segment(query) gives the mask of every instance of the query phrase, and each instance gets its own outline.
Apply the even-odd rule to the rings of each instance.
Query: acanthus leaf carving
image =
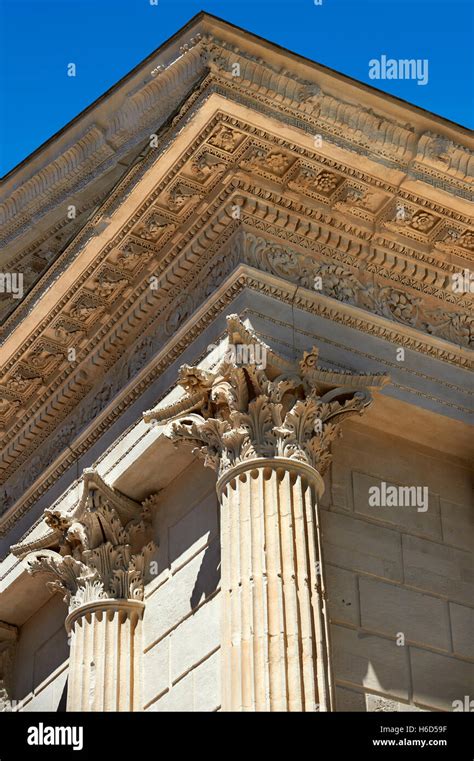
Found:
[[[254,257],[259,266],[291,281],[347,304],[351,304],[391,320],[426,332],[462,346],[473,346],[474,319],[469,313],[429,308],[422,297],[411,294],[408,290],[375,282],[361,274],[356,275],[350,269],[339,264],[320,262],[297,252],[288,247],[268,242],[263,238],[246,234],[247,248],[250,258]]]
[[[71,611],[85,604],[102,600],[123,599],[142,600],[149,559],[157,547],[151,539],[151,508],[155,501],[153,494],[141,505],[108,486],[93,469],[86,469],[83,474],[78,501],[69,510],[60,505],[46,510],[44,514],[45,534],[35,541],[16,545],[11,548],[13,553],[25,560],[28,570],[32,574],[40,573],[45,575],[49,589],[62,593]]]
[[[336,387],[328,380],[328,372],[317,366],[318,349],[305,353],[300,362],[281,372],[285,360],[272,354],[264,369],[250,362],[243,365],[225,359],[212,372],[186,366],[181,367],[178,383],[188,392],[185,398],[163,410],[158,408],[144,413],[145,422],[168,422],[165,434],[176,445],[185,442],[193,446],[193,453],[204,459],[205,465],[215,469],[219,477],[240,463],[259,458],[284,458],[302,462],[315,468],[322,474],[330,462],[330,445],[338,434],[340,421],[351,414],[362,413],[371,402],[369,388],[383,386],[389,379],[385,376],[356,376],[342,373],[343,385]],[[248,341],[250,332],[235,314],[228,318],[229,340],[244,342],[242,336]],[[259,343],[259,339],[254,333],[252,340]],[[261,341],[261,348],[268,349]]]

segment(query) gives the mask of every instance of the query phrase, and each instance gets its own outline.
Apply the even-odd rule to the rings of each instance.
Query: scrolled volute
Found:
[[[300,362],[292,365],[276,355],[240,322],[235,315],[228,318],[230,340],[260,342],[260,355],[267,350],[266,368],[251,363],[241,364],[225,359],[212,371],[186,365],[180,368],[178,383],[186,392],[186,396],[170,407],[152,410],[144,414],[145,421],[166,423],[165,434],[176,445],[186,442],[194,447],[193,452],[204,460],[205,465],[215,469],[219,478],[231,468],[245,461],[260,458],[284,458],[306,463],[323,475],[331,460],[331,444],[339,434],[341,421],[348,416],[362,413],[371,403],[371,388],[382,387],[389,379],[383,375],[356,375],[325,370],[318,366],[318,350],[314,348],[304,354]],[[334,385],[335,375],[341,378],[341,385]]]

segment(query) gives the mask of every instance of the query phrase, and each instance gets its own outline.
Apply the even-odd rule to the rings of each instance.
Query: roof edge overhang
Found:
[[[473,132],[466,127],[323,65],[204,11],[200,11],[173,35],[165,41],[123,77],[1,178],[0,182],[8,187],[12,181],[15,187],[24,180],[23,175],[32,166],[36,171],[41,166],[49,148],[55,143],[70,146],[72,131],[85,131],[87,125],[99,120],[109,101],[120,93],[128,95],[150,81],[153,76],[151,72],[159,66],[163,66],[166,55],[173,56],[191,39],[199,34],[217,35],[222,40],[235,45],[245,43],[245,49],[254,55],[263,47],[287,67],[290,60],[293,65],[291,73],[305,72],[306,76],[312,71],[318,74],[318,83],[323,89],[332,83],[335,95],[342,86],[346,98],[356,104],[371,105],[375,99],[379,110],[383,110],[383,102],[399,112],[399,117],[408,116],[419,125],[420,130],[436,127],[446,137],[460,139],[463,135],[470,140]]]

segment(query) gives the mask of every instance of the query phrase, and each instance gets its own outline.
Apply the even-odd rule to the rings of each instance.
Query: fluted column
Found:
[[[168,422],[164,434],[177,445],[192,444],[194,452],[216,471],[221,513],[222,622],[222,708],[229,711],[330,711],[334,708],[331,671],[331,658],[318,501],[324,489],[323,475],[331,460],[331,445],[340,433],[339,424],[347,416],[363,413],[372,401],[370,389],[383,386],[389,380],[384,376],[341,373],[317,367],[318,349],[306,352],[297,364],[278,356],[234,315],[227,318],[230,350],[212,371],[182,366],[178,382],[188,393],[168,408],[158,408],[144,413],[145,422]],[[239,358],[259,357],[260,363],[238,362]]]
[[[10,625],[5,622],[0,621],[0,712],[7,712],[12,710],[12,697],[14,656],[16,648],[18,636],[18,631],[16,626]]]
[[[104,600],[99,603],[85,605],[71,612],[66,620],[66,627],[70,634],[69,684],[67,707],[67,711],[136,711],[141,709],[141,689],[140,668],[142,645],[142,622],[144,603],[140,601],[126,600]]]
[[[314,469],[289,461],[269,459],[261,463],[257,460],[230,471],[217,485],[221,503],[222,639],[222,672],[223,706],[227,711],[326,711],[332,708],[331,680],[326,625],[326,617],[317,498],[322,489],[322,479]]]
[[[54,508],[46,510],[44,519],[49,531],[37,540],[37,547],[16,545],[12,550],[25,559],[30,573],[39,573],[47,577],[50,589],[61,592],[69,608],[65,623],[69,636],[70,650],[67,711],[141,711],[142,620],[144,609],[144,586],[155,545],[150,539],[151,531],[150,509],[153,497],[142,503],[136,503],[110,487],[92,470],[86,470],[83,475],[78,502],[68,509]]]

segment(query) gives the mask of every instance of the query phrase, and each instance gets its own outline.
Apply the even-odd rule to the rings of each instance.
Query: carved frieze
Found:
[[[241,165],[245,170],[256,171],[264,176],[272,177],[276,176],[280,178],[284,176],[295,162],[294,158],[287,154],[279,151],[269,150],[265,148],[254,146],[247,153],[242,160]]]
[[[426,340],[430,334],[464,347],[469,343],[473,323],[466,308],[467,293],[455,298],[447,286],[457,257],[468,257],[474,242],[464,212],[398,189],[383,176],[364,171],[346,154],[347,163],[312,149],[229,114],[217,113],[150,194],[142,200],[118,234],[104,246],[95,259],[5,366],[0,416],[5,432],[5,475],[9,478],[49,435],[42,457],[53,458],[51,444],[64,445],[90,421],[80,404],[89,391],[93,397],[87,409],[98,416],[120,389],[105,376],[116,360],[122,361],[132,342],[138,342],[154,320],[158,342],[173,335],[236,266],[236,262],[207,249],[215,238],[239,224],[280,239],[282,244],[257,257],[244,252],[241,260],[312,290],[320,268],[325,266],[322,293],[368,312],[356,325],[362,331],[371,313],[421,332],[415,349],[430,353]],[[419,137],[411,125],[330,96],[316,83],[307,81],[241,51],[242,77],[232,77],[230,62],[238,59],[225,41],[197,38],[186,54],[188,64],[172,62],[194,77],[202,64],[211,70],[176,116],[166,138],[170,146],[200,98],[212,92],[239,93],[239,102],[285,119],[304,118],[334,144],[392,162],[401,172],[416,153],[416,172],[428,172],[457,188],[464,187],[470,171],[466,148],[451,141],[438,145],[434,137]],[[130,110],[123,113],[122,129],[133,111],[146,127],[160,88],[168,76],[166,67],[141,92],[130,94]],[[153,164],[152,152],[138,168],[136,164],[100,211],[109,218]],[[118,367],[121,382],[126,382],[158,343],[145,343],[129,368]],[[453,345],[452,352],[437,350],[436,357],[463,364]],[[92,363],[96,375],[81,382],[82,361]],[[37,258],[52,262],[57,252],[43,247],[36,252]],[[63,348],[74,347],[81,363],[67,362]],[[89,240],[82,236],[70,248],[70,256]],[[13,492],[8,483],[3,508],[12,504]],[[92,236],[99,214],[88,223],[87,234]],[[159,280],[158,291],[150,291],[149,277]],[[407,210],[404,220],[396,217],[399,203]],[[64,422],[73,407],[77,409],[76,420]],[[378,330],[390,340],[391,326]],[[104,133],[99,129],[98,146],[103,146]],[[28,419],[28,436],[20,424]],[[232,217],[236,207],[242,212],[239,219]],[[114,340],[105,344],[113,326]],[[307,258],[297,247],[305,244]],[[142,109],[145,90],[148,106]],[[27,471],[25,484],[35,469]]]
[[[247,232],[242,239],[245,245],[219,249],[223,244],[222,236],[215,249],[209,246],[209,232],[196,246],[199,256],[186,276],[176,286],[173,278],[168,286],[166,277],[159,284],[158,292],[164,324],[154,323],[154,342],[146,337],[143,347],[131,361],[116,369],[111,380],[105,380],[81,406],[77,404],[74,419],[66,423],[41,451],[40,456],[44,467],[57,457],[58,450],[71,443],[81,429],[102,412],[120,389],[142,366],[163,341],[174,333],[183,323],[215,290],[240,262],[246,262],[261,270],[274,273],[291,282],[301,284],[314,291],[315,280],[322,265],[329,265],[328,259],[341,256],[343,246],[340,239],[339,250],[311,242],[313,237],[291,234],[287,235],[285,230],[284,236],[305,245],[312,254],[307,256],[287,245],[277,245]],[[451,313],[446,309],[425,310],[418,294],[396,287],[389,288],[383,280],[374,287],[374,278],[358,272],[354,267],[358,262],[369,271],[373,271],[370,263],[359,255],[349,258],[352,267],[343,266],[333,271],[327,268],[321,292],[347,304],[352,304],[385,317],[399,324],[420,329],[464,346],[469,344],[472,319],[456,310]],[[17,495],[33,481],[36,468],[24,468],[22,480],[0,491],[4,510],[11,505]],[[11,466],[18,466],[21,461],[16,452]],[[444,352],[446,361],[456,361],[455,356]],[[379,328],[379,332],[391,340],[390,333]],[[365,329],[363,320],[358,320],[357,329]],[[394,340],[400,342],[402,338],[393,331]],[[20,412],[17,404],[8,414]],[[416,350],[423,350],[423,344],[416,342]],[[246,209],[246,205],[237,196],[236,200]],[[273,227],[269,232],[284,233]],[[233,220],[235,230],[241,221]],[[258,220],[249,219],[254,226]],[[246,212],[241,218],[246,222]],[[190,248],[191,262],[194,254]],[[114,413],[107,420],[114,420]]]
[[[41,371],[43,377],[47,377],[57,366],[63,362],[65,356],[64,351],[61,347],[54,343],[46,340],[42,340],[37,343],[34,348],[26,357],[26,361],[28,365],[36,370]]]
[[[49,330],[52,336],[62,344],[68,345],[72,342],[77,342],[77,338],[84,333],[84,329],[80,323],[76,320],[69,319],[66,317],[62,317],[54,322]]]
[[[425,210],[417,208],[413,205],[397,200],[392,207],[380,221],[382,226],[389,231],[401,234],[424,243],[433,239],[442,226],[442,222],[440,217]]]
[[[183,176],[204,185],[208,185],[210,181],[220,175],[228,168],[228,164],[219,157],[208,151],[203,151],[191,160],[188,165],[183,168]]]
[[[166,232],[174,231],[176,227],[175,223],[153,210],[138,227],[135,228],[134,233],[137,237],[149,241],[157,242]],[[140,256],[138,251],[133,249],[133,244],[129,244],[122,249],[121,262],[133,262],[133,256]]]
[[[82,427],[92,420],[96,410],[90,399],[86,398],[76,409],[74,419],[62,426],[59,432],[41,450],[43,468],[56,459],[57,464],[49,477],[41,481],[2,523],[1,532],[5,533],[28,508],[65,472],[81,453],[85,453],[100,437],[103,430],[116,421],[124,408],[138,399],[143,391],[155,380],[180,356],[183,345],[187,345],[199,336],[226,304],[230,304],[243,289],[250,288],[259,293],[265,293],[286,303],[308,311],[315,315],[358,329],[413,350],[426,352],[428,356],[457,364],[461,361],[467,370],[470,365],[468,357],[459,355],[448,349],[441,349],[435,345],[423,344],[415,338],[400,331],[394,322],[391,328],[374,324],[360,313],[360,318],[341,310],[335,300],[335,307],[316,301],[309,301],[304,291],[299,291],[296,298],[291,290],[263,284],[261,280],[247,274],[229,287],[217,305],[213,305],[209,312],[190,324],[185,338],[174,346],[158,363],[153,363],[146,375],[110,408],[100,427],[96,425],[77,438],[73,445],[74,451],[67,447],[58,458],[57,452],[73,441]],[[144,336],[136,346],[136,351],[122,361],[111,378],[107,380],[99,394],[93,393],[99,409],[113,398],[116,389],[121,388],[128,379],[142,368],[158,349],[163,336],[155,331],[153,336]],[[0,488],[0,498],[5,509],[13,504],[24,492],[36,477],[27,466],[10,481]],[[437,403],[453,406],[444,395],[436,399]],[[237,244],[231,248],[234,257],[238,255],[241,246]],[[447,393],[458,388],[445,383]],[[222,254],[222,263],[228,259]],[[463,412],[468,413],[467,409],[459,407]]]
[[[69,316],[80,321],[81,323],[85,324],[89,323],[97,318],[99,314],[103,311],[105,307],[103,303],[95,294],[84,289],[80,296],[71,304]]]
[[[474,318],[468,312],[450,311],[438,308],[429,308],[421,297],[404,289],[387,286],[383,282],[375,283],[373,278],[340,265],[319,261],[313,256],[302,255],[290,247],[271,243],[262,238],[246,232],[245,239],[246,251],[250,262],[261,268],[345,303],[352,304],[368,311],[439,337],[462,346],[472,346],[474,329]]]
[[[324,170],[318,171],[308,167],[301,167],[296,175],[289,181],[288,185],[291,189],[303,192],[304,194],[315,197],[322,195],[326,197],[331,196],[344,180],[341,177],[331,172]]]
[[[350,214],[370,222],[374,221],[378,213],[387,200],[388,196],[376,190],[362,184],[345,181],[334,196],[333,201],[333,208],[345,214]]]
[[[233,153],[245,139],[245,133],[238,131],[225,124],[221,124],[208,139],[209,144],[218,148],[228,153]]]
[[[55,199],[61,200],[67,187],[71,188],[71,173],[79,186],[81,180],[93,184],[99,170],[124,156],[132,146],[149,135],[150,126],[157,122],[157,111],[162,119],[169,105],[172,92],[176,104],[178,82],[180,98],[188,91],[191,83],[209,71],[202,88],[210,90],[221,79],[241,96],[252,97],[270,112],[278,112],[281,119],[288,119],[290,114],[306,120],[309,126],[317,123],[325,138],[342,141],[353,150],[363,151],[406,165],[411,157],[414,171],[421,173],[426,181],[442,180],[447,187],[464,188],[472,173],[472,154],[467,147],[434,132],[418,134],[412,123],[387,116],[382,98],[380,113],[361,104],[357,105],[325,92],[318,82],[304,80],[289,68],[278,66],[266,57],[259,57],[247,50],[243,40],[240,48],[213,34],[195,34],[181,47],[188,52],[155,67],[153,77],[119,101],[118,112],[110,116],[107,131],[91,121],[75,144],[42,169],[42,183],[35,182],[33,176],[18,186],[1,208],[9,232],[23,231],[26,218],[44,211],[45,201],[53,191]],[[239,60],[242,69],[240,77],[233,76],[232,65]],[[130,138],[130,129],[136,133]],[[100,195],[93,199],[99,203]]]

